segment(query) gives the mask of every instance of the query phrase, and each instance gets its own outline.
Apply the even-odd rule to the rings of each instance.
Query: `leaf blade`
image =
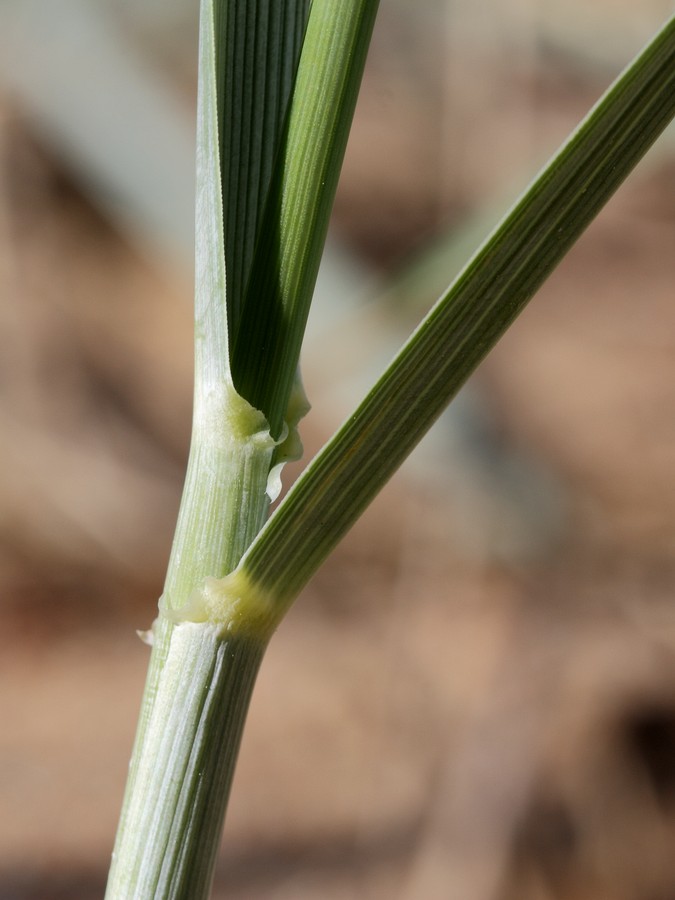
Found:
[[[196,289],[196,398],[204,394],[199,385],[231,384],[230,347],[238,328],[245,290],[272,177],[274,161],[278,155],[309,7],[309,0],[252,0],[243,4],[235,0],[201,0],[197,142]]]
[[[223,188],[225,255],[227,267],[228,324],[232,341],[237,332],[257,240],[290,100],[308,14],[309,0],[248,0],[243,4],[234,0],[216,0],[214,11],[217,39],[216,79],[219,108],[219,141],[221,149],[221,179]]]
[[[301,345],[333,201],[379,0],[313,0],[300,59],[287,129],[277,162],[243,307],[241,321],[233,346],[232,369],[237,390],[267,416],[274,436],[279,434],[296,372]]]
[[[240,569],[276,603],[278,619],[329,553],[431,425],[449,401],[675,114],[675,21],[673,17],[609,89],[555,157],[493,232],[417,329],[358,409],[309,465],[243,557]]]

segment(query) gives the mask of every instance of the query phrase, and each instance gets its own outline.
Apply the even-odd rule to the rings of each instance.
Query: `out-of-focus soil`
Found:
[[[505,560],[485,550],[480,559],[462,554],[453,538],[465,525],[444,485],[402,476],[387,488],[307,589],[272,642],[254,697],[228,815],[214,896],[233,898],[369,898],[499,900],[660,900],[675,896],[675,490],[675,167],[666,154],[643,167],[613,201],[483,366],[477,380],[506,444],[538,459],[564,493],[563,525],[528,558]],[[2,105],[0,203],[0,455],[0,615],[0,900],[55,900],[102,895],[148,653],[133,631],[148,626],[159,593],[177,507],[189,432],[191,329],[188,285],[153,271],[94,211],[9,105]],[[494,188],[485,164],[510,113],[529,126],[531,155],[566,132],[600,88],[560,66],[555,78],[517,69],[498,84],[500,114],[454,149],[455,162],[466,175],[435,195],[430,141],[439,111],[429,97],[420,105],[412,88],[383,105],[376,56],[337,203],[336,228],[378,266],[410,251],[445,218],[457,220]],[[318,410],[306,422],[306,444],[315,448],[329,428],[330,415]],[[502,138],[506,162],[522,153],[523,132]],[[396,131],[405,111],[411,126]]]

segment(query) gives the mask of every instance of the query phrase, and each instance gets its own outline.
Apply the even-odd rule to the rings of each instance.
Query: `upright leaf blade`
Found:
[[[230,344],[238,328],[245,286],[249,278],[253,253],[269,191],[274,161],[278,154],[306,23],[310,0],[201,0],[197,142],[196,286],[196,399],[203,395],[205,385],[221,385],[230,380]]]
[[[232,370],[237,390],[267,416],[273,435],[278,436],[289,399],[336,188],[379,0],[313,0],[284,138],[276,165],[237,334],[233,341]]]
[[[310,5],[307,0],[212,0],[214,4],[214,22],[216,51],[215,78],[218,106],[222,188],[224,207],[225,256],[227,264],[227,296],[228,322],[232,337],[237,331],[261,220],[291,96]]]

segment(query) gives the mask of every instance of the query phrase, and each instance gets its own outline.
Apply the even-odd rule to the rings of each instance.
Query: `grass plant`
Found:
[[[292,601],[340,539],[436,419],[442,410],[675,114],[675,20],[670,20],[617,80],[447,289],[352,416],[312,461],[270,518],[269,505],[278,493],[281,466],[301,451],[296,427],[307,406],[298,375],[300,349],[338,177],[379,0],[265,0],[201,0],[197,163],[195,384],[192,444],[183,498],[159,613],[151,632],[152,656],[107,891],[108,899],[207,897],[231,780],[250,696],[267,643]]]

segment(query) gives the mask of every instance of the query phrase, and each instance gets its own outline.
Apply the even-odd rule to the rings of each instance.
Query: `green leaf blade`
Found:
[[[228,321],[231,337],[237,332],[256,244],[290,100],[309,9],[309,0],[249,0],[245,4],[234,0],[215,0],[214,12],[218,51],[216,55],[216,80],[219,109],[219,133],[224,209],[225,256],[227,267],[227,293]]]
[[[235,0],[201,0],[197,145],[196,287],[196,398],[203,394],[201,385],[220,385],[230,381],[230,345],[237,332],[259,230],[270,187],[274,162],[278,156],[307,18],[309,0],[253,0],[244,4]]]
[[[362,404],[306,469],[248,551],[240,565],[247,577],[278,603],[278,617],[428,429],[443,409],[675,114],[675,19],[671,19],[610,89],[480,249],[414,333]]]
[[[237,334],[233,341],[232,370],[237,389],[248,401],[267,415],[273,434],[279,434],[297,366],[301,344],[324,243],[331,209],[379,0],[313,0],[302,50],[287,128],[278,157]]]

